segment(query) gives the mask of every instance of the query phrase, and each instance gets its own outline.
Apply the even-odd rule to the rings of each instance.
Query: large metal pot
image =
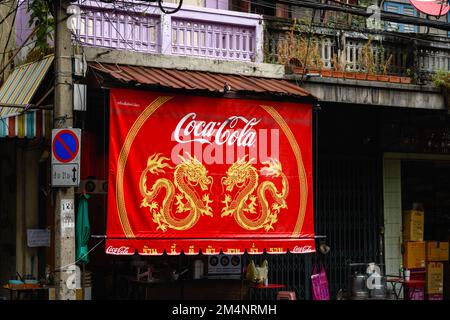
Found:
[[[354,273],[352,277],[352,287],[351,294],[352,298],[357,298],[355,299],[362,298],[368,298],[369,296],[369,291],[367,287],[367,278],[368,278],[367,274],[361,273]]]

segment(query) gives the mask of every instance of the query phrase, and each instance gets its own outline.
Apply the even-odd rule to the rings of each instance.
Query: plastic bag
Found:
[[[320,272],[317,272],[317,268],[316,265],[313,269],[313,273],[311,276],[313,296],[313,300],[330,300],[329,290],[327,277],[325,269],[323,265],[321,265],[320,270]]]
[[[247,268],[246,276],[247,277],[245,278],[251,282],[258,283],[264,283],[264,281],[268,276],[268,264],[267,259],[263,261],[260,266],[256,266],[253,260],[251,260]]]

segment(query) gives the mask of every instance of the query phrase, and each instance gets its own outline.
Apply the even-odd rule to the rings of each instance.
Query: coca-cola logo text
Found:
[[[300,246],[302,247],[297,246],[296,245],[292,251],[294,253],[307,253],[312,252],[314,251],[311,245],[307,245],[303,246]]]
[[[216,122],[196,121],[197,113],[189,113],[182,118],[177,125],[174,134],[175,140],[179,143],[199,142],[202,143],[215,143],[218,145],[226,144],[230,146],[234,144],[241,146],[250,147],[256,143],[256,134],[252,129],[252,127],[259,123],[261,119],[257,120],[256,118],[248,119],[241,116],[233,116],[227,119],[223,122]],[[232,131],[228,129],[234,129],[240,122],[242,122],[245,126],[240,130],[236,130]],[[180,137],[184,137],[194,135],[194,139],[188,140],[180,139]],[[214,137],[213,141],[211,141],[210,137]]]
[[[248,119],[243,116],[231,116],[222,122],[218,121],[205,121],[197,120],[197,114],[192,112],[185,115],[178,123],[171,136],[171,140],[178,143],[172,148],[171,157],[174,164],[179,164],[186,155],[191,155],[201,162],[208,165],[213,164],[233,164],[238,160],[246,157],[253,163],[262,163],[266,162],[270,159],[279,159],[280,130],[277,128],[257,128],[256,125],[260,123],[261,119],[254,118]]]
[[[110,246],[106,249],[106,253],[109,254],[121,255],[122,254],[129,254],[129,249],[131,248],[124,246],[122,246],[118,248],[111,246]]]

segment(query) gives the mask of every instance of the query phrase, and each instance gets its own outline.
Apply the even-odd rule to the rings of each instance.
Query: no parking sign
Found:
[[[81,129],[73,128],[66,129],[53,129],[52,132],[52,186],[57,187],[63,187],[78,186],[80,181],[80,160],[81,138]]]

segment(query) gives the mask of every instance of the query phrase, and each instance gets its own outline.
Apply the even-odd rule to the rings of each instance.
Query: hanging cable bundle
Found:
[[[184,0],[179,0],[178,5],[175,9],[171,10],[167,10],[167,9],[163,7],[163,0],[158,0],[158,5],[161,11],[166,14],[173,14],[177,12],[181,9],[183,1]]]

